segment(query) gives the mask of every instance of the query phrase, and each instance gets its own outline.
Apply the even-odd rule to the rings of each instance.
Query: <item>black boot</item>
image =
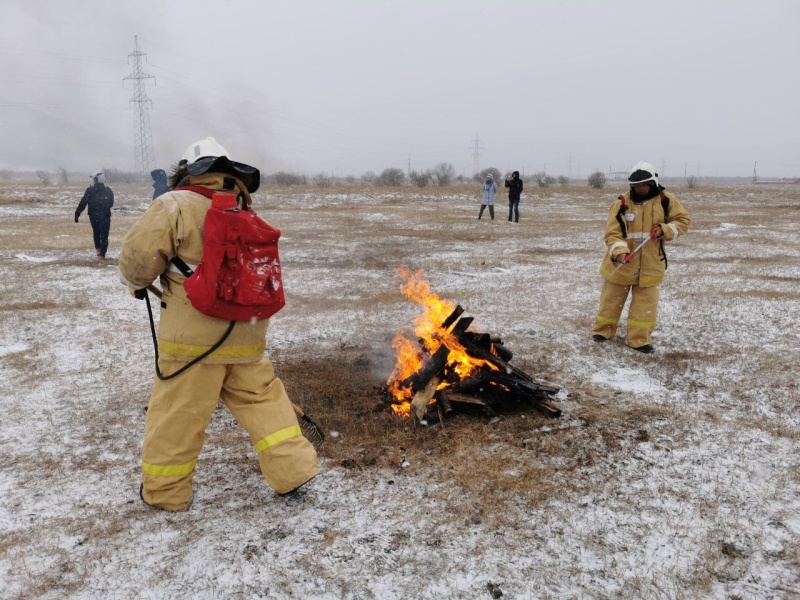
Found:
[[[640,352],[647,354],[653,353],[655,350],[653,346],[649,344],[648,344],[638,347],[633,347],[632,349],[637,351]]]

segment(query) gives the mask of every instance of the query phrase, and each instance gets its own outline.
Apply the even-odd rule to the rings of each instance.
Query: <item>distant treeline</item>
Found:
[[[388,168],[379,173],[368,171],[359,176],[351,175],[340,177],[322,172],[309,176],[303,173],[281,171],[261,174],[262,185],[331,187],[338,185],[368,184],[383,187],[412,186],[422,188],[429,186],[441,187],[458,184],[473,184],[483,182],[489,173],[501,189],[505,178],[510,175],[510,171],[502,172],[494,167],[488,167],[471,176],[456,175],[454,167],[449,163],[442,163],[433,168],[423,171],[412,170],[408,172],[398,168]],[[608,185],[618,187],[627,183],[625,177],[611,177],[600,171],[593,172],[584,178],[571,178],[565,175],[554,176],[542,171],[520,175],[528,188],[538,187],[587,185],[600,190]],[[52,171],[39,170],[35,171],[0,169],[0,179],[11,180],[39,180],[44,186],[55,186],[70,183],[85,183],[88,187],[92,173],[70,172],[63,168]],[[692,187],[698,186],[760,184],[800,184],[800,178],[786,178],[753,181],[751,177],[661,177],[660,181],[666,185]],[[151,176],[107,166],[104,170],[108,184],[150,184]]]

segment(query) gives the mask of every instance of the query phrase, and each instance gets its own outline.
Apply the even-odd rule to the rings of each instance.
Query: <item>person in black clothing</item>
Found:
[[[509,210],[508,221],[512,221],[512,215],[515,222],[519,222],[519,204],[521,193],[523,189],[523,183],[519,176],[519,171],[514,171],[505,181],[505,187],[509,189],[508,195],[509,201]]]
[[[163,194],[169,191],[169,187],[166,172],[162,169],[154,169],[150,174],[153,181],[152,186],[154,190],[152,200]]]
[[[105,185],[107,180],[103,172],[91,176],[93,184],[87,188],[75,212],[75,222],[78,223],[80,215],[86,207],[93,230],[94,242],[98,257],[104,261],[108,245],[108,240],[110,228],[111,211],[114,201],[113,191]]]

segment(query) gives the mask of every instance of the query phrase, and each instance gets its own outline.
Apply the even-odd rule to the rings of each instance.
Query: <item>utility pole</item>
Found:
[[[567,174],[568,179],[572,179],[572,155],[571,151],[569,155],[568,166],[568,176]]]
[[[754,167],[753,171],[752,182],[753,184],[757,183],[757,162],[758,161],[754,162]]]
[[[135,36],[134,52],[127,56],[133,57],[133,73],[122,80],[133,80],[134,90],[130,103],[134,103],[134,162],[135,170],[139,173],[141,180],[145,180],[155,162],[154,151],[148,109],[152,102],[146,94],[145,81],[151,78],[155,80],[155,76],[147,74],[142,71],[142,57],[147,55],[139,51],[138,36]]]
[[[473,159],[473,164],[474,174],[478,174],[480,171],[480,150],[483,149],[480,145],[478,134],[476,132],[476,137],[473,141],[473,146],[470,148]]]
[[[411,173],[411,157],[409,152],[408,158],[407,175],[410,179]]]

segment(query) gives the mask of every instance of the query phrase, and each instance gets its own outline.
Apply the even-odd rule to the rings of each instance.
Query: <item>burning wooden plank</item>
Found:
[[[411,406],[414,413],[418,420],[422,421],[430,403],[433,398],[442,379],[441,374],[437,374],[428,381],[425,387],[415,393],[411,401]]]

